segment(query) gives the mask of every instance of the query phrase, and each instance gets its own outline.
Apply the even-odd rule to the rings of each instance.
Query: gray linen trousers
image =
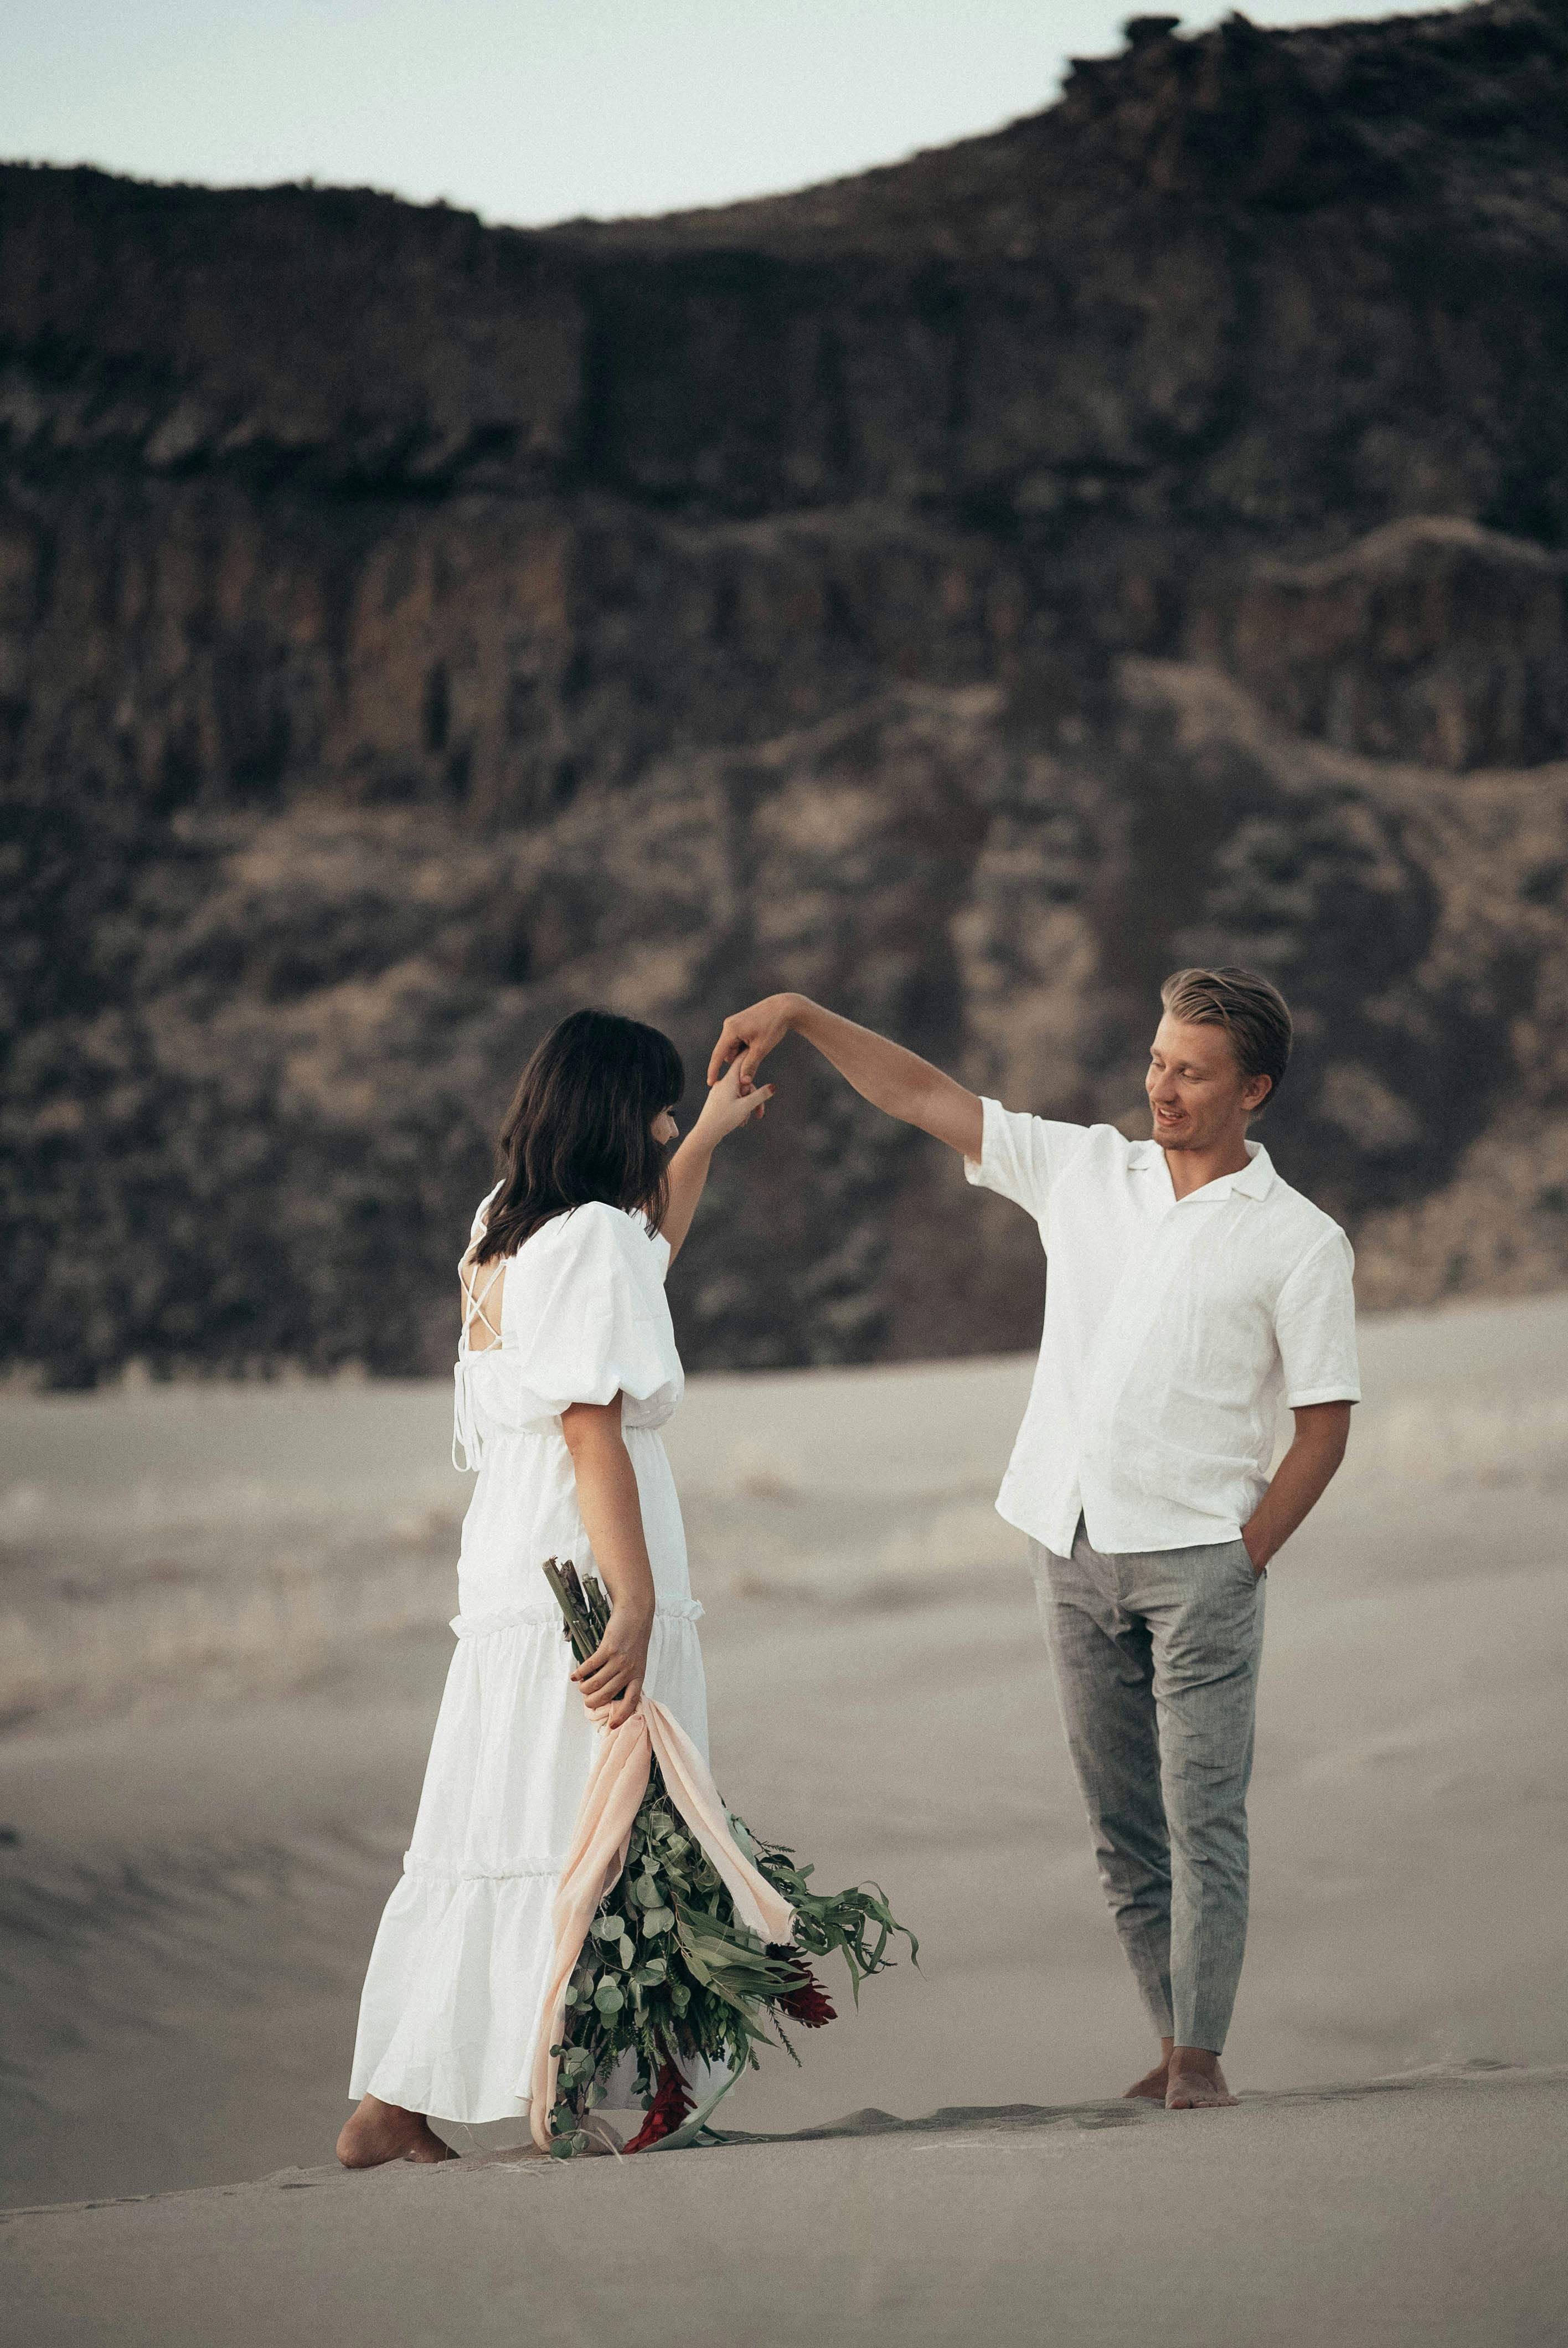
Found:
[[[1070,1752],[1086,1804],[1101,1879],[1122,1942],[1157,2034],[1220,2053],[1228,2030],[1245,1952],[1248,1903],[1248,1843],[1245,1802],[1253,1759],[1255,1694],[1265,1614],[1265,1588],[1242,1541],[1108,1556],[1091,1547],[1081,1519],[1070,1559],[1030,1540],[1030,1554]]]

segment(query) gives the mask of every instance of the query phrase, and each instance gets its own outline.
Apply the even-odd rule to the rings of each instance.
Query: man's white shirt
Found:
[[[968,1179],[1014,1201],[1037,1219],[1050,1267],[1042,1342],[1030,1397],[996,1507],[1003,1518],[1061,1556],[1071,1552],[1081,1512],[1092,1547],[1112,1554],[1234,1541],[1266,1488],[1280,1396],[1292,1407],[1359,1397],[1350,1245],[1339,1226],[1276,1175],[1266,1149],[1249,1141],[1247,1168],[1176,1200],[1163,1150],[1154,1141],[1132,1142],[1106,1124],[1085,1128],[1009,1111],[986,1098],[981,1159],[965,1161]]]

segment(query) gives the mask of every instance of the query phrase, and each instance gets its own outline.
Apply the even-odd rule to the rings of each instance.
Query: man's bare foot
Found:
[[[1162,2054],[1159,2064],[1123,2092],[1123,2099],[1147,2099],[1163,2105],[1166,2097],[1169,2068],[1173,2044],[1170,2038],[1161,2038]]]
[[[450,2148],[432,2132],[425,2116],[366,2094],[340,2133],[336,2147],[337,2158],[347,2168],[366,2168],[400,2159],[420,2164],[435,2164],[451,2157]]]
[[[1170,2057],[1165,2101],[1167,2110],[1233,2107],[1238,2100],[1229,2090],[1216,2054],[1207,2050],[1189,2047],[1174,2047]]]

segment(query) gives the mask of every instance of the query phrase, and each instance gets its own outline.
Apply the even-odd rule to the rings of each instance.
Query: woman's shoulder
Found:
[[[667,1243],[649,1231],[645,1218],[638,1211],[622,1210],[605,1200],[588,1200],[550,1219],[526,1243],[531,1248],[591,1258],[629,1260],[635,1262],[666,1254]]]
[[[534,1235],[513,1261],[507,1282],[507,1306],[526,1382],[539,1394],[568,1392],[568,1399],[604,1402],[618,1389],[644,1401],[681,1375],[662,1282],[670,1253],[664,1241],[650,1239],[644,1220],[601,1201],[587,1201],[555,1218]]]

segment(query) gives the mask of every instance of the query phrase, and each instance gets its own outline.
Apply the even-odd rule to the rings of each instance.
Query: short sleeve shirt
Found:
[[[1276,1174],[1265,1148],[1248,1142],[1248,1166],[1177,1200],[1163,1151],[1154,1141],[1131,1142],[1112,1126],[1081,1127],[1007,1110],[986,1099],[981,1159],[965,1162],[968,1179],[1010,1200],[1036,1218],[1050,1266],[1041,1348],[1027,1410],[997,1504],[1001,1516],[1059,1554],[1070,1553],[1081,1513],[1091,1545],[1112,1554],[1234,1540],[1266,1488],[1278,1406],[1359,1400],[1350,1246],[1341,1228]]]

